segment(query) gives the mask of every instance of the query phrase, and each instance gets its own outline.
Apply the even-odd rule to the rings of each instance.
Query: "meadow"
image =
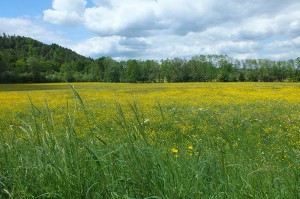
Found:
[[[0,84],[0,198],[176,198],[300,198],[300,83],[214,83],[134,84],[100,83],[20,84]]]

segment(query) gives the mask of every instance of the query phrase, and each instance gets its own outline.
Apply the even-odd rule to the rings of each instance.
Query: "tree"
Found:
[[[62,80],[71,82],[74,81],[75,81],[74,75],[75,71],[74,68],[75,70],[75,63],[73,62],[69,62],[71,63],[64,63],[61,68],[62,76],[63,74],[62,78],[63,78]]]
[[[3,73],[7,71],[8,70],[8,66],[6,61],[3,57],[1,53],[0,56],[0,73]]]
[[[182,82],[183,80],[183,66],[185,65],[185,61],[182,59],[177,57],[171,60],[171,77],[170,82]]]
[[[234,75],[233,71],[234,72],[233,64],[230,61],[227,56],[220,56],[218,62],[219,66],[218,71],[218,75],[217,77],[218,81],[224,82],[235,81]]]
[[[104,81],[107,82],[120,82],[120,78],[119,63],[114,60],[113,59],[109,57],[105,57],[102,61],[102,65],[104,70],[103,69],[104,75]]]
[[[199,55],[201,56],[195,56],[190,59],[187,63],[189,65],[190,69],[190,75],[191,81],[198,82],[202,82],[211,80],[211,66],[209,62],[204,55]]]
[[[160,82],[161,76],[161,69],[159,63],[155,62],[157,61],[151,60],[146,60],[144,63],[143,67],[147,69],[143,69],[146,70],[146,75],[144,73],[144,76],[147,76],[146,80],[144,81],[153,82]]]
[[[32,82],[41,82],[41,70],[40,66],[41,68],[39,61],[37,57],[29,57],[27,60],[28,69],[29,69],[32,80]]]
[[[6,72],[8,71],[8,66],[6,60],[5,61],[2,55],[3,54],[0,54],[0,82],[4,83],[7,82]]]
[[[296,65],[295,63],[296,66],[295,75],[295,81],[300,81],[300,57],[298,57],[295,61]]]
[[[92,62],[96,64],[92,66],[94,67],[93,70],[93,75],[96,81],[100,81],[101,82],[105,81],[104,76],[105,78],[105,68],[108,67],[109,63],[111,58],[107,57],[102,57]]]
[[[172,70],[171,67],[171,61],[168,59],[164,60],[162,60],[161,63],[161,68],[162,74],[163,78],[162,76],[163,81],[161,82],[171,82],[171,75],[172,77],[171,70]]]
[[[171,59],[162,60],[159,62],[152,60],[129,60],[119,62],[109,57],[102,57],[95,60],[80,55],[68,49],[55,44],[47,45],[27,37],[15,36],[8,36],[4,34],[0,38],[0,82],[14,83],[21,82],[42,82],[49,81],[54,82],[67,80],[70,81],[94,81],[117,82],[187,82],[192,81],[196,82],[211,81],[300,81],[300,58],[293,60],[276,61],[265,59],[259,59],[236,60],[228,56],[220,55],[203,55],[195,56],[188,60],[182,59],[178,57]]]
[[[139,81],[140,80],[139,78],[141,73],[141,69],[139,63],[138,64],[137,60],[128,60],[127,63],[126,74],[126,78],[127,82],[134,83]]]
[[[119,64],[111,62],[110,65],[107,70],[105,74],[106,74],[105,77],[105,79],[109,82],[120,82],[120,71]]]

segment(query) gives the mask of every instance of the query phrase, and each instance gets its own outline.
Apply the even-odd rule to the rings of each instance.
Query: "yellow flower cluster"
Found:
[[[90,116],[97,127],[101,126],[101,132],[105,132],[105,139],[109,140],[114,133],[121,133],[123,129],[115,124],[115,120],[119,115],[116,103],[121,106],[125,119],[137,127],[141,126],[153,141],[170,139],[175,142],[184,140],[186,148],[182,151],[188,151],[190,155],[194,152],[195,140],[209,139],[214,133],[230,129],[234,132],[247,134],[251,130],[245,127],[250,125],[260,131],[262,139],[268,144],[275,139],[285,141],[298,150],[300,146],[297,138],[300,132],[299,126],[300,120],[300,87],[299,83],[214,83],[138,84],[87,83],[73,83],[74,87],[79,94]],[[45,100],[57,125],[64,127],[66,112],[75,117],[81,134],[89,130],[88,126],[78,124],[87,120],[86,116],[67,83],[56,84],[0,85],[0,116],[1,120],[0,127],[1,132],[9,131],[9,125],[19,125],[20,121],[16,117],[22,118],[31,109],[29,97],[36,107],[44,110],[46,109]],[[133,110],[135,100],[140,116],[140,124],[134,124],[135,116]],[[172,153],[178,154],[180,149],[169,146]],[[239,147],[239,143],[235,141],[230,147]],[[230,140],[231,135],[227,135],[223,140]],[[270,120],[267,124],[266,118]]]

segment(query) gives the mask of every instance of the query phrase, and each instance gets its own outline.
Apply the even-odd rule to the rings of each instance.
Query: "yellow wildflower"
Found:
[[[173,148],[172,147],[171,152],[176,153],[178,153],[179,150],[177,148]]]

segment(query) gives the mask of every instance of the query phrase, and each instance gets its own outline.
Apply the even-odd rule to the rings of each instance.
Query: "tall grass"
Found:
[[[300,156],[299,145],[293,142],[293,135],[285,134],[291,123],[298,122],[299,118],[295,117],[285,123],[281,123],[278,117],[284,115],[288,118],[299,110],[299,104],[287,110],[285,104],[273,104],[269,110],[259,111],[265,104],[250,104],[246,107],[234,106],[227,106],[193,110],[189,107],[165,107],[158,103],[156,109],[156,113],[151,117],[144,114],[136,99],[124,108],[118,102],[112,116],[110,125],[98,123],[93,113],[89,111],[84,102],[76,91],[72,88],[74,95],[75,103],[71,102],[65,106],[64,125],[56,125],[62,121],[57,121],[46,101],[43,107],[38,107],[30,100],[28,113],[19,117],[20,125],[11,127],[11,132],[1,132],[0,149],[0,198],[300,198]],[[77,115],[85,115],[83,119]],[[105,131],[110,128],[109,134]],[[269,126],[271,131],[266,131]]]

